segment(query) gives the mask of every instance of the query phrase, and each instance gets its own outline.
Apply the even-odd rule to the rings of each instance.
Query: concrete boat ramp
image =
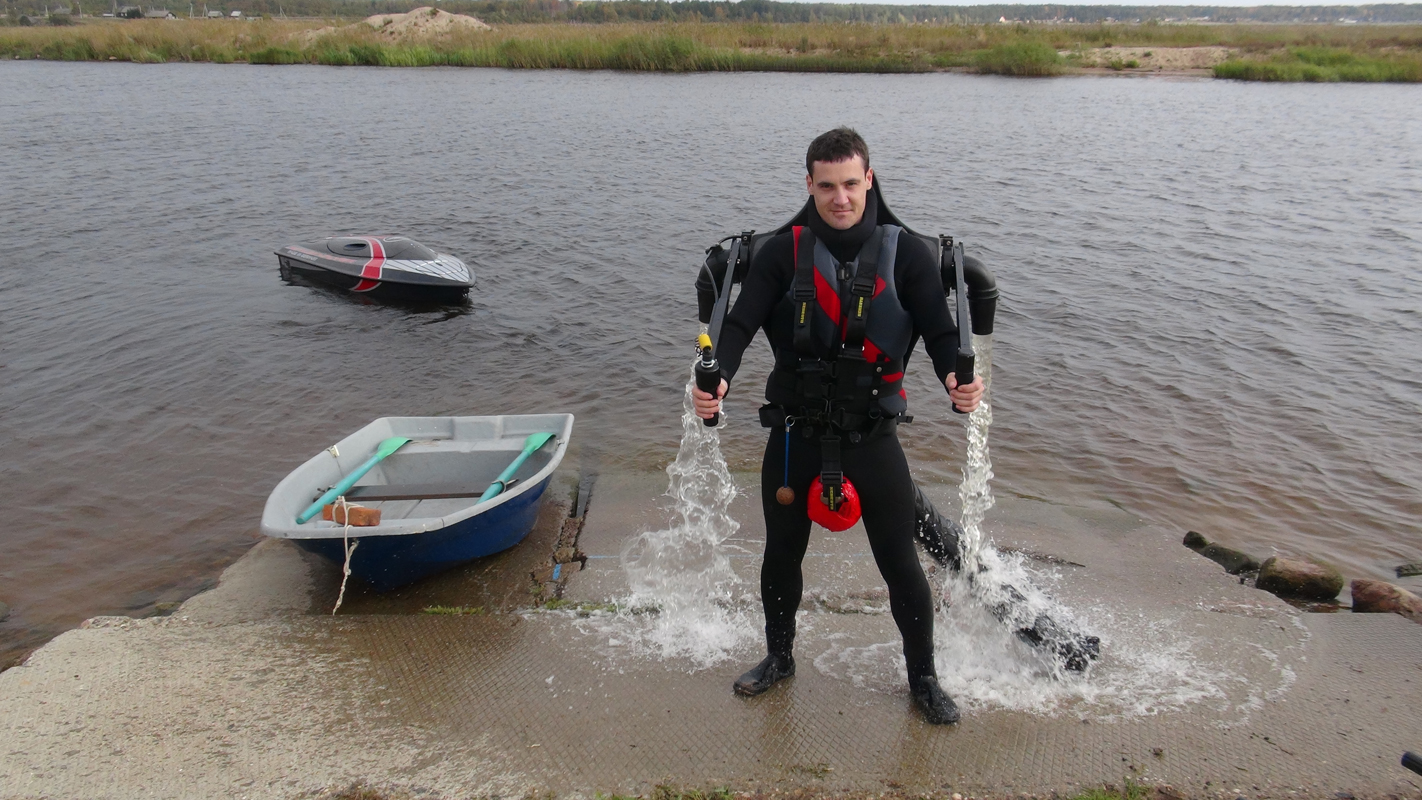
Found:
[[[1153,528],[1110,506],[1070,507],[1007,497],[989,515],[988,531],[999,544],[1015,548],[1052,591],[1103,636],[1104,657],[1076,682],[992,674],[1017,645],[955,643],[951,629],[939,636],[945,683],[965,707],[964,722],[949,729],[925,725],[911,709],[897,656],[897,636],[861,532],[815,533],[806,562],[807,593],[794,678],[757,699],[735,697],[730,681],[761,654],[756,634],[663,659],[648,651],[654,616],[603,610],[628,593],[619,553],[628,535],[668,525],[662,474],[602,475],[584,518],[568,520],[568,474],[528,541],[515,550],[382,598],[351,587],[339,616],[329,615],[339,571],[281,541],[264,541],[224,573],[220,585],[160,619],[97,618],[61,636],[0,677],[0,798],[316,798],[359,783],[386,797],[501,797],[651,794],[657,786],[809,795],[1067,795],[1107,785],[1173,786],[1167,797],[1422,797],[1422,779],[1397,765],[1402,750],[1422,748],[1422,627],[1395,615],[1306,614],[1245,585],[1180,545],[1181,532]],[[736,572],[748,579],[725,613],[754,621],[755,555],[763,532],[752,492],[734,505],[743,528],[728,546]],[[553,548],[579,530],[586,567],[547,575]],[[479,607],[483,613],[432,615],[417,612],[434,605]],[[560,593],[556,611],[533,606]],[[946,506],[953,490],[932,492]]]

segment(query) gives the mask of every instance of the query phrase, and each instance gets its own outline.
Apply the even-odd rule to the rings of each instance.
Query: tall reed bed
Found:
[[[1221,78],[1257,81],[1304,82],[1422,82],[1422,57],[1417,53],[1386,51],[1375,55],[1361,54],[1348,49],[1333,47],[1292,47],[1279,52],[1244,58],[1233,58],[1213,67],[1214,76]]]
[[[461,31],[434,38],[392,41],[360,26],[344,27],[340,21],[105,21],[65,27],[0,28],[0,57],[150,62],[187,61],[403,66],[471,66],[548,69],[601,69],[647,71],[714,71],[747,70],[850,72],[913,72],[956,67],[1012,75],[1053,75],[1071,69],[1058,53],[1110,46],[1227,46],[1237,56],[1215,71],[1217,76],[1255,80],[1422,80],[1422,26],[1238,25],[953,25],[824,23],[558,23],[503,25],[491,32]]]

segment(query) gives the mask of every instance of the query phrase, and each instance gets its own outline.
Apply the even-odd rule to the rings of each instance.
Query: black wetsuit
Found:
[[[932,597],[915,549],[914,485],[893,424],[880,422],[872,432],[843,440],[841,459],[843,472],[859,493],[863,520],[872,552],[888,587],[892,614],[900,630],[910,679],[933,675]],[[795,502],[787,506],[776,501],[776,490],[783,485],[787,453],[785,427],[772,428],[762,466],[762,499],[768,539],[760,578],[769,652],[789,655],[794,633],[794,618],[803,590],[801,563],[808,545],[811,524],[806,511],[808,487],[821,470],[820,431],[794,425],[789,438],[789,486],[795,490]],[[794,276],[794,244],[791,232],[769,239],[757,254],[735,304],[727,316],[717,351],[724,375],[730,383],[756,330],[763,330],[775,352],[794,353],[792,306],[787,296]],[[938,265],[928,247],[914,236],[900,236],[894,270],[896,295],[911,317],[916,335],[922,337],[941,384],[954,367],[957,329],[948,310]],[[877,221],[876,196],[869,192],[863,221],[847,231],[836,231],[811,212],[809,228],[839,261],[850,261],[873,232]],[[767,388],[767,401],[783,406],[795,402],[774,380]]]

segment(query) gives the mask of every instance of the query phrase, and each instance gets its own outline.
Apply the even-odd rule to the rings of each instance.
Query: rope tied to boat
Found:
[[[346,497],[342,495],[336,499],[335,510],[344,521],[343,534],[343,549],[345,558],[341,585],[336,602],[331,613],[335,615],[341,606],[346,588],[348,579],[351,574],[351,560],[354,552],[359,543],[358,539],[353,542],[349,541],[349,533],[351,526]]]

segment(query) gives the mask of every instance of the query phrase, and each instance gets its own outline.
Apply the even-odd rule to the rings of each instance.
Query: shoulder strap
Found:
[[[858,266],[853,280],[849,288],[849,300],[842,312],[845,321],[844,350],[856,354],[862,352],[867,326],[867,318],[878,276],[878,263],[884,237],[883,227],[879,226],[861,248],[858,258]]]
[[[813,307],[816,301],[814,252],[815,248],[815,238],[808,227],[794,226],[792,232],[794,239],[794,256],[795,270],[792,288],[792,299],[794,310],[793,347],[797,355],[804,359],[815,358],[813,332]]]

